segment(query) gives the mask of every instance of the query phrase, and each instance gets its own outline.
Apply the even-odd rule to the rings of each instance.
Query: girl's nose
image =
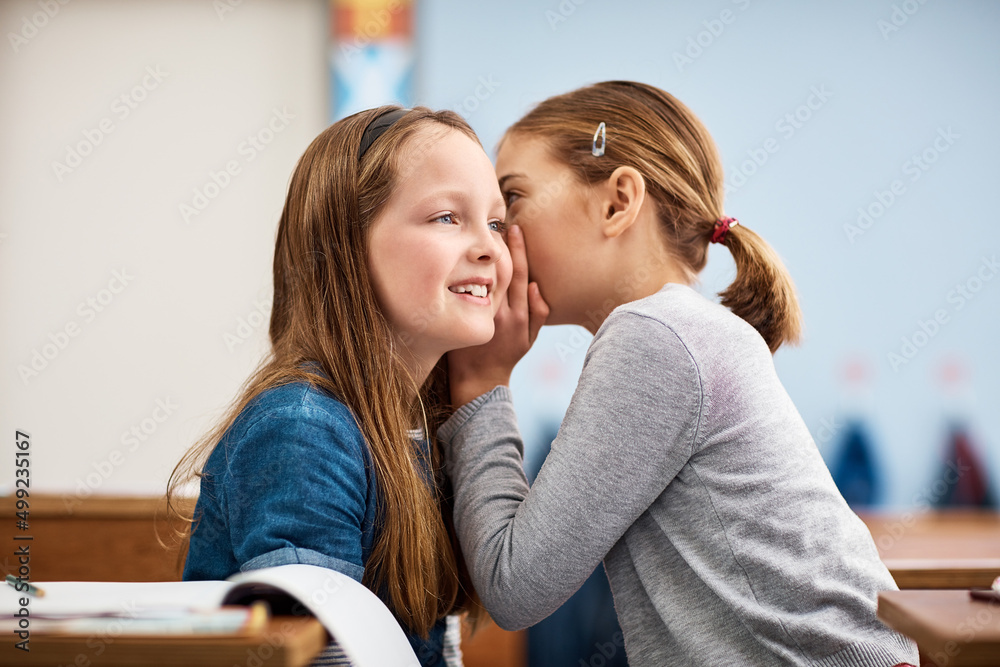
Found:
[[[470,252],[477,261],[484,261],[492,263],[497,261],[502,255],[503,249],[503,240],[498,233],[496,233],[489,228],[489,223],[480,226],[476,225],[475,239],[470,248]]]

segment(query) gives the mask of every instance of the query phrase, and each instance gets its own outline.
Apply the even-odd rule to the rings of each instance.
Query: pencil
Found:
[[[44,597],[45,593],[42,589],[26,581],[17,578],[9,574],[6,577],[6,582],[11,586],[20,592],[26,592],[30,595],[36,597]],[[21,589],[21,584],[26,585],[26,589]]]
[[[246,633],[255,635],[263,633],[267,625],[270,615],[269,605],[264,600],[256,600],[250,606],[250,613],[244,629]]]

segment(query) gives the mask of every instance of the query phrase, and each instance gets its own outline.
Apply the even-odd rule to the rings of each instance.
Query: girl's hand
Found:
[[[449,378],[452,403],[457,408],[497,386],[509,384],[512,369],[530,348],[549,313],[548,305],[541,296],[537,283],[528,283],[528,269],[523,235],[519,226],[513,224],[508,232],[506,241],[512,258],[512,277],[506,295],[500,295],[501,303],[495,318],[495,333],[491,341],[483,345],[450,351],[448,355]]]

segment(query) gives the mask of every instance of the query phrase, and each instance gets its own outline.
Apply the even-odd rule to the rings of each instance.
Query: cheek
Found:
[[[509,287],[512,276],[512,262],[510,254],[505,245],[503,255],[497,263],[496,269],[497,279],[497,285],[495,291],[496,294],[506,295],[506,292]],[[498,309],[502,299],[496,299],[493,305],[494,315]]]
[[[524,228],[524,238],[529,274],[533,281],[538,276],[546,274],[548,268],[552,263],[554,249],[551,245],[552,240],[543,229],[536,228],[532,229]]]
[[[498,263],[498,278],[502,283],[505,289],[509,286],[512,276],[512,260],[509,251],[505,248],[502,257]]]
[[[498,260],[494,266],[496,281],[491,297],[491,312],[494,317],[499,310],[501,304],[506,300],[512,274],[512,265],[510,255],[504,244],[503,256]]]
[[[380,305],[384,308],[388,305],[385,300],[385,296],[391,292],[391,285],[393,281],[390,268],[392,265],[388,260],[387,254],[377,238],[373,237],[369,246],[368,269],[373,291]]]
[[[428,300],[437,295],[437,288],[443,280],[441,258],[435,253],[436,247],[422,239],[399,235],[394,238],[382,238],[372,245],[369,266],[375,292],[381,306],[396,318],[407,317],[414,306],[426,308]],[[414,261],[415,256],[421,260]]]

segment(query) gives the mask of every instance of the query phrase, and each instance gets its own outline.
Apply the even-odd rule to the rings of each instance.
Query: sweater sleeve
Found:
[[[488,611],[503,629],[526,628],[551,614],[580,587],[617,541],[662,492],[691,456],[701,420],[703,392],[696,362],[673,330],[657,320],[626,311],[615,311],[603,325],[590,346],[579,383],[550,452],[530,491],[522,467],[522,445],[508,387],[498,387],[459,409],[438,431],[455,492],[455,525],[475,586]]]

